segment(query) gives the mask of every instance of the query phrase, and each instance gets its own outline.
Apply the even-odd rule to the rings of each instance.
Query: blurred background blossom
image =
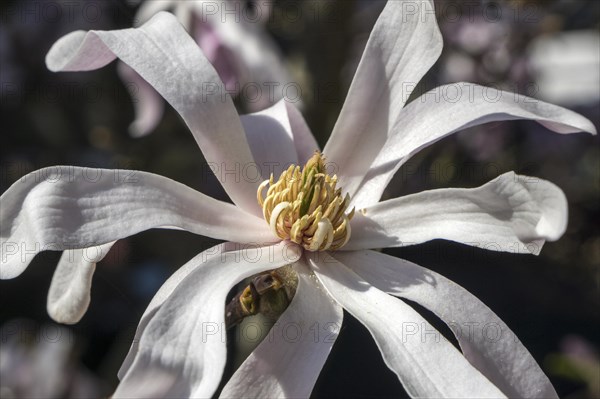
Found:
[[[107,389],[97,377],[83,366],[77,355],[76,341],[72,331],[65,327],[54,324],[48,324],[38,325],[35,321],[26,319],[15,319],[7,322],[0,326],[1,343],[0,356],[0,394],[3,399],[22,398],[96,398],[109,393]]]
[[[265,25],[271,17],[271,2],[254,2],[250,0],[225,0],[217,1],[195,0],[153,0],[140,3],[133,20],[135,27],[141,26],[159,11],[171,11],[197,43],[218,73],[224,85],[224,90],[238,100],[238,105],[244,112],[254,112],[264,109],[278,101],[284,96],[282,87],[290,83],[291,79],[279,49],[270,36],[266,33]],[[118,68],[121,77],[131,93],[137,119],[130,125],[130,133],[134,136],[143,136],[153,131],[163,117],[164,101],[161,96],[134,71],[121,61]]]
[[[590,397],[595,398],[600,396],[600,359],[597,347],[582,337],[577,335],[568,335],[560,341],[560,352],[550,354],[546,359],[546,366],[550,373],[574,381],[579,381],[583,385],[580,390],[573,393],[570,397]]]
[[[509,170],[550,180],[563,189],[569,201],[570,222],[567,232],[560,241],[546,244],[540,256],[492,253],[441,241],[386,251],[432,269],[461,284],[494,310],[513,330],[545,370],[561,397],[590,398],[598,396],[598,367],[600,288],[600,142],[598,136],[549,134],[533,122],[518,121],[483,125],[446,138],[417,155],[396,175],[386,194],[389,198],[431,188],[476,187]],[[92,72],[54,74],[47,71],[43,58],[52,44],[63,35],[77,29],[118,29],[139,25],[149,10],[167,3],[126,1],[29,0],[0,2],[0,87],[2,131],[0,191],[34,169],[60,164],[144,170],[165,175],[219,199],[227,199],[184,125],[172,109],[156,98],[150,115],[156,119],[141,130],[154,133],[134,140],[127,131],[139,114],[139,102],[132,100],[127,83],[137,84],[134,78],[119,79],[118,65]],[[91,397],[109,394],[116,384],[116,373],[129,347],[137,322],[154,292],[173,271],[215,241],[176,231],[148,231],[118,243],[99,265],[94,280],[90,310],[78,325],[70,326],[68,346],[12,338],[4,333],[18,324],[20,331],[37,330],[51,322],[45,311],[47,288],[60,253],[41,253],[19,279],[0,282],[0,322],[3,332],[0,350],[0,378],[3,397],[73,397],[74,375],[83,375],[84,387]],[[580,0],[436,1],[436,13],[444,39],[444,51],[438,63],[415,90],[413,97],[441,84],[468,81],[509,90],[563,105],[583,114],[600,128],[600,2]],[[259,1],[236,1],[249,15],[270,15],[253,21],[240,15],[240,23],[214,23],[237,15],[201,14],[190,4],[167,2],[215,64],[229,88],[276,79],[291,82],[298,93],[274,90],[278,98],[286,96],[303,104],[305,117],[320,143],[324,144],[339,112],[365,42],[385,2],[366,0]],[[345,324],[313,392],[313,397],[404,397],[396,377],[387,369],[367,331],[346,314]],[[267,105],[252,100],[256,93],[238,90],[236,105],[246,113]],[[283,75],[253,74],[253,63],[286,66]],[[240,357],[239,347],[231,346],[229,374]],[[51,364],[55,366],[45,379],[31,377]],[[437,329],[448,332],[434,316],[421,310]],[[220,6],[230,1],[204,1]],[[277,49],[267,57],[264,47]],[[239,42],[240,35],[252,41]]]

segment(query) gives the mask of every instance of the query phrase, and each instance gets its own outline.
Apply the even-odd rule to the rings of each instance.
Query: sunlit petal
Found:
[[[60,166],[38,170],[25,176],[11,186],[0,198],[2,205],[0,212],[0,236],[3,253],[0,270],[0,278],[5,279],[16,277],[25,269],[35,254],[44,250],[60,250],[88,248],[104,244],[153,228],[176,228],[219,239],[247,243],[263,243],[276,241],[263,220],[255,217],[230,204],[216,200],[168,178],[140,171],[98,169]]]
[[[392,247],[418,244],[435,239],[444,239],[495,251],[539,254],[544,242],[557,240],[566,230],[568,212],[566,199],[560,188],[542,179],[518,175],[508,172],[480,187],[472,189],[459,189],[455,188],[432,190],[381,202],[358,213],[352,221],[352,235],[349,242],[342,250],[349,250]]]
[[[157,90],[181,115],[193,134],[208,162],[218,169],[216,175],[234,203],[246,210],[261,215],[255,197],[259,182],[241,178],[240,171],[244,166],[252,164],[253,160],[238,114],[217,73],[196,44],[173,15],[161,11],[140,28],[111,31],[76,31],[65,36],[55,43],[46,56],[46,64],[51,71],[86,71],[101,68],[118,57],[132,68]],[[233,179],[230,170],[237,175]]]
[[[401,165],[415,153],[448,135],[466,128],[490,122],[523,119],[535,120],[549,129],[558,133],[596,132],[594,125],[586,118],[567,109],[531,98],[512,93],[468,83],[457,83],[439,87],[416,99],[404,108],[391,128],[392,134],[372,164],[357,193],[354,203],[361,207],[377,203],[390,180]]]
[[[414,301],[430,310],[447,323],[454,333],[466,358],[483,374],[509,397],[536,398],[556,398],[557,394],[549,381],[535,360],[506,324],[482,302],[459,285],[434,272],[407,261],[373,251],[335,253],[334,257],[377,288],[387,293]]]
[[[145,397],[211,397],[218,386],[226,362],[225,305],[226,296],[231,288],[243,279],[257,273],[280,267],[298,260],[300,253],[297,246],[283,243],[270,247],[253,247],[246,250],[234,251],[205,260],[200,255],[193,261],[205,263],[188,275],[155,314],[142,334],[137,355],[114,395],[115,398],[130,397],[138,397],[141,388]],[[150,392],[144,388],[147,383],[152,383],[152,373],[173,377],[168,385],[159,387],[158,392]]]
[[[339,170],[340,184],[353,196],[377,154],[382,150],[399,114],[412,90],[438,58],[442,49],[442,38],[438,27],[432,2],[428,0],[413,0],[401,1],[395,0],[387,3],[372,31],[341,112],[324,152],[328,159]]]
[[[499,398],[506,397],[491,382],[469,363],[465,357],[421,316],[406,303],[385,293],[370,285],[358,275],[325,253],[311,254],[310,259],[315,274],[332,297],[368,329],[376,343],[387,366],[394,371],[411,397],[478,398]]]

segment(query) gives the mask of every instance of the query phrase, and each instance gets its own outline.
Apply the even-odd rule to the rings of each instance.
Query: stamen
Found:
[[[288,239],[301,245],[309,251],[333,250],[341,248],[348,242],[351,233],[350,222],[354,214],[354,209],[345,214],[350,202],[349,196],[342,197],[342,189],[337,187],[337,175],[330,176],[325,172],[324,159],[320,153],[316,152],[301,170],[300,166],[292,165],[282,173],[276,182],[271,174],[270,179],[263,182],[258,188],[257,197],[258,202],[262,208],[264,217],[269,224],[272,232],[282,239]],[[266,197],[262,195],[268,185]]]

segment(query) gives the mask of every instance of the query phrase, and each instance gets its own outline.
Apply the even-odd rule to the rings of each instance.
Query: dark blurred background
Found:
[[[503,122],[476,127],[447,138],[416,155],[395,177],[385,196],[394,197],[433,188],[478,186],[509,170],[546,179],[562,187],[569,201],[569,228],[560,241],[546,244],[540,256],[489,252],[439,240],[422,245],[386,251],[437,271],[468,289],[499,315],[524,343],[549,377],[562,398],[600,398],[599,323],[600,207],[600,149],[598,136],[554,134],[533,122]],[[215,179],[207,175],[205,162],[188,130],[170,106],[153,134],[137,139],[129,137],[128,128],[134,116],[132,100],[118,76],[115,63],[98,71],[81,73],[49,73],[43,60],[51,45],[64,34],[77,30],[131,28],[139,3],[134,1],[26,1],[0,2],[0,66],[2,135],[0,193],[28,172],[47,166],[66,165],[144,170],[168,176],[212,196],[227,199]],[[40,253],[23,274],[14,280],[0,281],[0,323],[2,327],[0,358],[0,393],[2,397],[108,397],[117,383],[116,372],[128,349],[138,321],[153,294],[173,271],[216,241],[182,232],[153,230],[120,241],[96,269],[89,311],[78,325],[60,327],[49,319],[44,305],[50,280],[60,253]],[[436,1],[438,21],[444,37],[444,53],[415,92],[422,92],[448,82],[469,81],[513,91],[565,106],[600,124],[600,1],[481,1]],[[301,87],[302,110],[320,145],[324,145],[335,122],[368,35],[384,3],[380,1],[340,0],[336,1],[276,1],[266,29],[279,46],[295,82]],[[367,330],[346,313],[343,328],[313,392],[313,397],[404,397],[402,387],[385,365]],[[416,307],[445,333],[449,332],[433,315]],[[241,112],[248,110],[243,94],[235,101]]]

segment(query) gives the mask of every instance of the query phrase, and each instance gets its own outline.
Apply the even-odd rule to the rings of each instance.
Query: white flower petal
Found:
[[[216,200],[168,178],[140,171],[96,169],[65,166],[59,166],[42,169],[28,174],[12,185],[0,198],[0,243],[2,247],[0,279],[15,278],[25,269],[35,254],[43,250],[59,250],[85,248],[108,243],[153,228],[177,228],[218,239],[249,243],[277,241],[264,221],[245,212],[233,205]]]
[[[373,251],[336,253],[332,255],[377,288],[390,294],[414,301],[430,310],[448,324],[455,335],[466,358],[509,397],[534,398],[558,398],[555,390],[532,356],[506,324],[483,303],[459,285],[434,272],[407,261]]]
[[[161,11],[140,28],[111,31],[77,31],[64,36],[53,45],[46,57],[46,64],[51,71],[84,71],[97,69],[106,65],[117,57],[131,67],[158,91],[181,115],[193,134],[208,162],[217,168],[216,174],[224,188],[235,204],[256,215],[261,215],[256,199],[256,191],[260,182],[240,177],[243,166],[253,164],[253,159],[238,114],[217,73],[196,44],[173,15]]]
[[[72,324],[79,322],[87,310],[90,300],[92,279],[96,266],[108,253],[114,242],[89,248],[64,251],[53,275],[47,299],[47,311],[51,318],[59,323]]]
[[[392,134],[371,166],[360,187],[353,201],[357,206],[364,207],[377,203],[387,185],[399,167],[418,151],[452,133],[470,127],[494,121],[525,119],[535,120],[549,129],[562,134],[580,132],[596,133],[594,125],[586,118],[569,110],[531,98],[512,93],[468,83],[457,83],[439,87],[416,99],[404,108],[391,128]]]
[[[349,250],[393,247],[418,244],[435,239],[444,239],[495,251],[539,254],[545,240],[554,241],[564,233],[567,225],[567,203],[563,192],[556,185],[541,179],[517,175],[510,171],[480,187],[472,189],[443,189],[426,191],[382,202],[358,212],[352,222],[352,236],[343,250]]]
[[[300,112],[294,105],[284,100],[280,100],[279,102],[267,109],[256,113],[241,116],[241,120],[244,127],[249,144],[258,169],[262,172],[263,179],[267,180],[272,172],[276,179],[291,164],[304,165],[319,147],[313,135]],[[254,178],[254,170],[248,169],[249,177]]]
[[[435,62],[441,53],[442,39],[436,20],[432,1],[426,0],[411,0],[407,1],[388,1],[372,31],[336,125],[324,150],[328,161],[336,165],[340,179],[340,186],[353,195],[367,172],[371,164],[384,145],[396,120],[410,93],[423,76]]]
[[[290,305],[277,321],[267,336],[236,371],[221,393],[220,398],[239,398],[243,397],[262,398],[308,398],[336,339],[343,320],[343,312],[341,307],[331,299],[305,265],[298,263],[296,268],[299,278],[297,291]]]
[[[132,137],[141,137],[146,135],[153,131],[159,123],[164,113],[164,102],[162,98],[150,84],[131,68],[123,63],[119,63],[117,70],[132,98],[135,114],[135,119],[129,127],[129,132]]]
[[[387,366],[396,373],[410,397],[481,398],[500,398],[505,397],[493,384],[469,363],[465,357],[421,316],[406,303],[383,292],[372,286],[355,273],[326,253],[322,252],[317,254],[310,254],[309,258],[315,274],[332,297],[367,328],[373,337]]]
[[[568,223],[568,202],[564,194],[561,189],[552,183],[538,178],[521,176],[521,182],[526,188],[540,208],[542,213],[541,218],[536,226],[536,235],[543,237],[548,241],[556,241],[565,233]]]
[[[287,111],[285,100],[280,100],[278,103],[262,111],[255,113],[241,116],[241,120],[257,167],[262,176],[262,180],[267,180],[272,173],[277,179],[283,171],[292,164],[298,164],[298,160],[294,143],[294,138]],[[256,171],[252,171],[252,178]]]
[[[228,291],[241,280],[254,274],[296,262],[301,254],[300,248],[294,244],[281,243],[270,247],[254,247],[248,250],[230,252],[218,257],[213,257],[203,262],[202,255],[195,261],[205,263],[192,272],[177,286],[177,290],[163,304],[151,320],[141,337],[137,356],[115,392],[114,397],[139,397],[138,391],[143,388],[146,382],[151,382],[153,374],[172,376],[171,386],[154,393],[144,389],[144,397],[211,397],[218,386],[226,361],[225,302]]]
[[[178,269],[167,279],[154,296],[144,312],[138,325],[132,345],[125,359],[118,372],[119,379],[123,379],[125,375],[131,366],[138,352],[139,344],[142,335],[148,324],[163,304],[173,293],[177,287],[188,275],[199,267],[203,266],[207,260],[231,251],[244,249],[246,245],[227,242],[213,247],[203,252]]]
[[[299,164],[303,165],[314,155],[315,151],[320,150],[320,148],[315,138],[303,117],[301,113],[295,105],[286,101],[287,110],[294,139],[294,144],[296,148]]]

